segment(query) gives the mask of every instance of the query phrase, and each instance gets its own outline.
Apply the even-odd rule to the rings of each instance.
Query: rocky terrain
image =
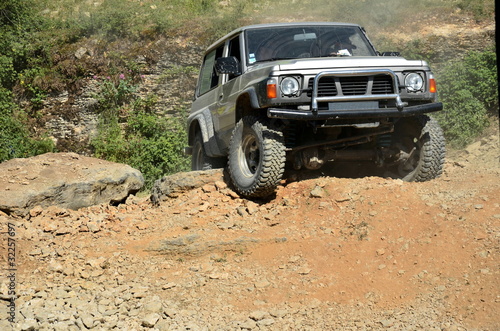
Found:
[[[500,279],[499,275],[500,177],[498,127],[494,126],[486,136],[462,152],[450,153],[442,178],[424,183],[410,183],[379,177],[348,177],[316,176],[283,182],[274,198],[268,201],[251,201],[239,198],[225,183],[221,172],[213,172],[214,179],[191,189],[172,191],[157,198],[130,196],[125,203],[115,206],[104,204],[75,210],[58,207],[33,207],[25,218],[0,213],[0,262],[3,270],[0,282],[0,329],[29,330],[146,330],[416,330],[499,330]],[[15,257],[8,254],[9,243],[15,243]],[[8,290],[17,292],[14,300]]]

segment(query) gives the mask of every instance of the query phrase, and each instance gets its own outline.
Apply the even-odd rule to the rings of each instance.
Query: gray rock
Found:
[[[266,319],[259,320],[257,323],[258,326],[270,326],[274,324],[275,322],[276,321],[272,318],[264,318]]]
[[[36,320],[32,319],[26,319],[19,327],[20,330],[27,331],[34,330],[38,329],[38,324]]]
[[[57,323],[53,324],[53,330],[56,331],[66,331],[70,330],[71,327],[75,325],[71,322],[55,322]]]
[[[254,311],[250,313],[249,317],[253,320],[258,321],[263,320],[267,315],[268,317],[268,313],[264,311]]]
[[[161,178],[156,181],[155,182],[152,189],[151,200],[154,204],[158,205],[164,198],[175,197],[184,192],[201,187],[208,183],[214,183],[223,179],[223,169],[212,169],[214,170],[201,171],[183,172]]]
[[[81,321],[85,327],[89,329],[93,328],[94,324],[94,317],[89,314],[85,314],[81,316]]]
[[[88,50],[86,48],[82,47],[80,47],[74,54],[77,59],[81,59],[87,52]]]
[[[311,197],[319,198],[323,198],[324,197],[326,193],[324,189],[323,188],[319,186],[315,186],[315,187],[310,193]]]
[[[162,302],[158,299],[153,299],[152,301],[146,302],[143,308],[146,313],[160,313],[162,310]]]
[[[167,320],[163,319],[156,323],[155,328],[156,329],[160,331],[165,331],[170,329],[170,324]]]
[[[13,159],[0,164],[0,191],[0,210],[6,213],[23,216],[28,214],[31,209],[39,206],[43,208],[50,206],[58,206],[63,208],[76,209],[94,205],[115,203],[123,201],[130,195],[140,190],[144,184],[144,179],[141,173],[127,165],[110,162],[94,158],[82,156],[74,153],[48,153],[39,156],[23,159]]]
[[[160,317],[160,315],[156,313],[146,315],[142,320],[141,323],[142,326],[151,328],[155,326],[155,325],[158,321]]]
[[[239,326],[241,329],[246,330],[251,330],[257,327],[257,323],[253,320],[250,319],[246,321],[241,323]]]
[[[6,320],[0,320],[0,330],[8,330],[12,328],[12,324],[10,322],[5,319]],[[1,316],[6,316],[6,314],[4,315],[3,312],[0,311],[2,314],[3,315]]]

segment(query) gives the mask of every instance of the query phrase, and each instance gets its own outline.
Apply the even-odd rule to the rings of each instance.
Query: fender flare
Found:
[[[195,135],[198,127],[201,132],[205,151],[208,156],[215,157],[223,155],[218,145],[216,140],[213,122],[211,113],[209,109],[206,108],[196,113],[193,117],[190,116],[188,120],[189,125],[188,130],[188,143],[191,147],[193,144]]]
[[[258,109],[261,108],[260,105],[259,101],[258,94],[255,89],[256,88],[252,86],[245,89],[241,92],[238,98],[242,97],[244,95],[248,95],[248,98],[250,102],[250,106],[254,109]]]

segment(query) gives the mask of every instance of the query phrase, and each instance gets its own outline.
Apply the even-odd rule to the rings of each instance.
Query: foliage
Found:
[[[178,66],[176,65],[164,70],[158,79],[162,80],[176,77],[181,76],[196,75],[198,72],[198,68],[193,66]]]
[[[133,94],[136,90],[136,86],[134,86],[132,81],[130,78],[126,78],[125,74],[120,74],[117,79],[112,79],[112,77],[108,76],[102,79],[96,76],[95,79],[98,80],[100,91],[98,95],[96,96],[100,106],[101,111],[110,111],[112,112],[122,106],[130,102],[134,98],[134,94]]]
[[[473,138],[479,135],[488,123],[488,113],[498,115],[498,86],[496,53],[491,50],[481,52],[475,51],[467,53],[463,60],[454,62],[445,67],[438,75],[440,98],[444,106],[444,111],[436,115],[449,141],[456,147],[462,147],[471,142]]]
[[[49,138],[37,139],[31,138],[23,117],[23,113],[18,110],[16,104],[13,102],[11,93],[4,88],[0,87],[0,162],[8,160],[12,158],[27,157],[53,151],[55,146]]]
[[[441,84],[446,84],[440,90],[440,96],[445,100],[449,100],[453,93],[461,89],[469,90],[475,99],[480,100],[488,111],[494,111],[498,110],[498,91],[497,60],[495,50],[487,50],[485,51],[474,51],[468,52],[462,60],[457,60],[450,65],[444,68],[439,77]]]
[[[33,40],[37,30],[42,24],[33,13],[31,0],[9,0],[0,3],[0,162],[13,158],[31,156],[46,152],[53,151],[54,145],[52,141],[46,138],[34,138],[28,130],[26,114],[19,109],[12,92],[20,73],[28,69],[29,63],[33,63],[33,52],[37,49],[37,45]],[[41,102],[43,95],[39,90],[32,89],[37,102]]]
[[[128,164],[140,170],[144,174],[146,181],[146,187],[151,187],[154,181],[165,175],[188,170],[188,159],[182,155],[182,148],[187,145],[187,136],[184,124],[179,118],[160,118],[154,114],[148,113],[142,110],[137,110],[133,114],[128,122],[128,126],[126,132],[131,147],[134,152],[130,157]]]
[[[2,55],[0,55],[0,86],[2,86],[6,88],[12,87],[15,77],[15,71],[13,66],[13,62],[12,58]]]
[[[19,26],[25,19],[30,17],[30,10],[31,6],[30,1],[20,0],[10,0],[8,1],[4,1],[0,3],[0,26]]]
[[[98,133],[91,141],[96,156],[115,162],[125,163],[141,171],[145,177],[146,189],[151,188],[155,180],[163,176],[188,169],[188,161],[181,153],[182,149],[187,143],[187,135],[181,118],[161,118],[153,113],[153,107],[156,100],[153,96],[145,99],[138,98],[131,102],[131,98],[134,87],[129,85],[125,80],[120,80],[116,85],[110,80],[105,80],[101,88],[101,93],[97,99],[104,100],[104,96],[110,100],[102,104]],[[124,123],[119,123],[120,115],[124,115]]]
[[[457,8],[462,10],[467,11],[472,13],[476,19],[481,19],[487,16],[490,12],[494,11],[494,2],[489,0],[458,0],[456,4]]]

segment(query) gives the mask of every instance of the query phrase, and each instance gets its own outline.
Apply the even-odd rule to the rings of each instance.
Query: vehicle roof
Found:
[[[210,46],[207,50],[210,50],[218,45],[225,40],[230,38],[234,35],[238,34],[243,31],[253,29],[265,28],[282,27],[286,27],[309,26],[348,26],[357,27],[361,28],[361,26],[357,24],[350,23],[334,22],[294,22],[290,23],[273,23],[257,24],[245,26],[236,29],[227,34],[212,44]]]

